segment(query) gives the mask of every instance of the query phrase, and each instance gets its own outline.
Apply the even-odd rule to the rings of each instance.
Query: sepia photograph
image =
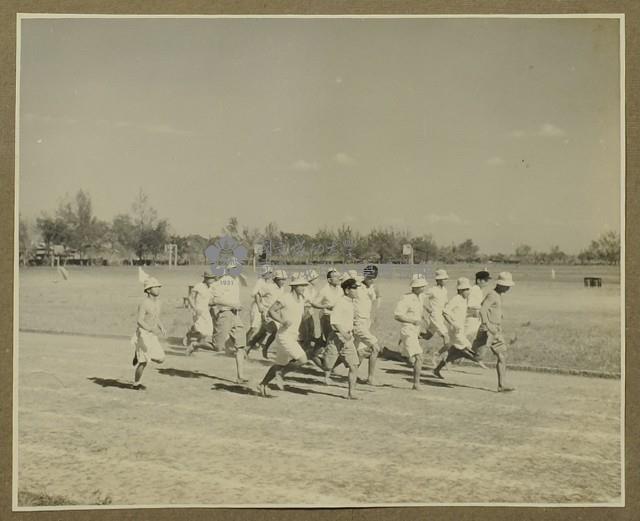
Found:
[[[317,508],[407,506],[625,507],[624,241],[625,237],[624,15],[368,15],[266,16],[21,14],[17,15],[12,504],[14,511],[183,507]]]

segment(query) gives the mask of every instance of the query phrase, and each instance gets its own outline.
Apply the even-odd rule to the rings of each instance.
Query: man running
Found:
[[[212,344],[215,351],[224,351],[235,356],[238,383],[244,383],[249,382],[244,376],[244,361],[246,357],[246,333],[240,315],[242,307],[240,303],[240,283],[239,276],[233,276],[227,273],[212,285],[212,301],[215,315],[213,340]],[[229,266],[229,270],[235,266]]]
[[[449,328],[449,336],[451,344],[448,350],[447,355],[433,370],[434,375],[439,378],[443,378],[440,372],[446,364],[461,358],[466,358],[475,362],[480,363],[476,356],[471,350],[471,343],[465,334],[464,326],[467,315],[467,300],[471,287],[469,280],[464,277],[458,279],[457,284],[457,294],[447,304],[444,309],[443,314]]]
[[[296,273],[292,277],[290,283],[291,291],[280,293],[276,301],[269,309],[268,313],[269,317],[280,325],[277,334],[276,358],[273,366],[269,368],[265,376],[258,386],[258,390],[262,396],[268,396],[268,385],[277,375],[281,378],[289,371],[306,363],[308,358],[298,341],[300,323],[303,317],[305,302],[305,287],[309,284],[300,274]]]
[[[166,330],[160,319],[161,303],[159,297],[161,285],[158,280],[149,276],[144,282],[144,290],[145,296],[138,307],[136,332],[131,339],[131,343],[134,348],[133,364],[135,368],[133,389],[146,389],[140,382],[142,375],[149,361],[160,364],[164,362],[165,353],[159,342],[157,334],[166,335]]]
[[[467,298],[467,317],[465,323],[465,334],[471,343],[474,341],[478,332],[481,323],[480,314],[480,308],[485,296],[485,290],[488,286],[491,277],[489,271],[483,270],[475,273],[475,284],[471,289]],[[477,352],[478,359],[481,359],[483,354],[482,352]]]
[[[273,304],[280,296],[288,291],[286,284],[288,277],[286,270],[275,270],[273,274],[272,282],[265,285],[263,294],[261,307],[262,313],[262,326],[252,340],[253,344],[251,348],[261,348],[263,358],[268,359],[268,352],[271,345],[275,339],[277,331],[277,324],[268,316],[268,311]]]
[[[419,341],[420,328],[423,320],[424,302],[424,292],[427,282],[423,275],[419,274],[414,274],[410,286],[410,292],[406,293],[398,303],[394,311],[394,319],[402,324],[400,331],[400,343],[402,348],[406,352],[413,367],[413,390],[417,390],[421,389],[420,378],[423,359],[423,351]]]
[[[252,290],[251,295],[253,299],[250,310],[250,325],[247,336],[248,353],[255,347],[255,343],[254,339],[261,330],[263,326],[263,320],[269,305],[264,302],[273,273],[273,269],[269,266],[263,266],[262,270]]]
[[[498,383],[498,392],[507,392],[514,391],[515,387],[511,387],[506,384],[506,357],[507,347],[504,340],[502,328],[503,313],[502,310],[502,295],[515,285],[511,272],[501,272],[498,277],[494,290],[488,293],[483,302],[480,310],[481,324],[472,348],[474,352],[479,352],[480,347],[488,345],[491,350],[497,358],[496,366]]]
[[[372,310],[374,303],[378,299],[377,294],[373,287],[373,279],[365,277],[357,277],[356,280],[360,285],[357,291],[357,295],[353,302],[355,314],[354,317],[354,334],[358,355],[361,362],[368,358],[369,362],[367,384],[372,385],[376,385],[375,371],[376,363],[380,350],[378,339],[371,333],[372,317]]]
[[[320,310],[320,318],[321,340],[320,345],[315,350],[313,356],[313,361],[319,366],[324,367],[322,359],[326,351],[326,346],[328,339],[332,331],[330,320],[331,311],[336,301],[344,295],[344,293],[340,285],[340,274],[337,270],[332,268],[327,271],[327,283],[320,291],[316,299],[312,304],[313,307]]]
[[[328,383],[330,374],[333,368],[341,362],[349,368],[348,381],[348,399],[357,399],[354,395],[360,361],[354,342],[354,301],[357,297],[359,285],[355,279],[350,278],[342,282],[341,287],[344,295],[335,301],[329,316],[331,331],[328,336],[326,352],[323,360],[325,369],[325,383]]]
[[[423,336],[424,340],[428,340],[437,334],[442,340],[442,345],[438,351],[432,355],[432,362],[435,367],[440,360],[440,357],[448,351],[449,344],[448,331],[444,318],[443,313],[444,308],[448,300],[448,294],[446,286],[446,282],[449,278],[447,272],[443,269],[436,269],[435,276],[436,285],[425,291],[425,305],[428,315],[429,323]]]
[[[312,304],[318,297],[318,291],[314,283],[319,276],[316,270],[310,269],[305,272],[304,276],[308,283],[304,290],[305,300],[305,305],[303,317],[300,326],[300,340],[304,350],[308,357],[311,357],[314,350],[319,346],[320,342],[316,335],[315,314]]]
[[[194,314],[194,323],[183,339],[183,344],[186,348],[186,355],[189,356],[200,347],[207,347],[213,350],[213,322],[210,311],[210,306],[212,298],[212,292],[211,288],[218,277],[206,271],[203,275],[203,281],[194,286],[188,298],[189,305]]]

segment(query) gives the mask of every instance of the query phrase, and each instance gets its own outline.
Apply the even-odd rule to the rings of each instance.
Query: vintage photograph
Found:
[[[16,191],[13,471],[13,511],[170,507],[347,507],[428,505],[624,507],[624,15],[403,16],[145,16],[21,14],[17,18]]]

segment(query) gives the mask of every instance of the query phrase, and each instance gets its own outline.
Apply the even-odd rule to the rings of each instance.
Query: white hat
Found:
[[[318,278],[320,276],[319,275],[316,270],[312,269],[305,271],[305,277],[308,281],[312,281]]]
[[[301,273],[295,272],[294,274],[293,272],[291,279],[289,283],[290,286],[304,285],[308,285],[309,283],[308,282]]]
[[[273,273],[273,279],[280,279],[284,280],[288,278],[287,274],[285,270],[275,270]]]
[[[444,280],[449,279],[449,277],[445,269],[437,269],[435,273],[435,280]]]
[[[460,277],[462,278],[457,279],[457,290],[462,290],[471,289],[471,285],[469,279],[465,277]]]
[[[358,278],[358,274],[357,270],[355,270],[351,269],[353,270],[348,270],[347,273],[349,277],[350,278],[354,278],[354,280],[357,276]]]
[[[162,285],[157,279],[153,277],[148,277],[144,282],[144,291],[146,291],[149,289],[156,287],[162,287]]]
[[[513,281],[512,274],[509,272],[500,272],[497,279],[496,284],[501,286],[510,287],[514,286],[515,284]]]
[[[263,277],[270,276],[273,274],[273,269],[271,266],[267,265],[266,265],[262,267],[261,274],[259,274]]]
[[[410,286],[412,288],[424,287],[428,285],[428,283],[424,275],[420,274],[414,274],[411,281]]]

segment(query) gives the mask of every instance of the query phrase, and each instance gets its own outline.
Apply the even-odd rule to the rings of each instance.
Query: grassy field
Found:
[[[198,281],[202,268],[146,269],[163,282],[164,320],[168,327],[167,358],[162,366],[151,365],[144,374],[145,391],[132,390],[131,348],[125,336],[134,332],[136,305],[142,293],[135,268],[75,268],[66,282],[48,267],[20,271],[20,327],[24,330],[50,330],[68,334],[20,332],[18,340],[17,506],[24,508],[73,505],[212,505],[263,504],[348,505],[403,503],[453,504],[522,503],[548,504],[619,503],[621,482],[620,380],[512,371],[509,380],[519,390],[509,395],[496,393],[496,371],[464,366],[448,368],[444,381],[433,379],[425,366],[422,392],[411,391],[410,370],[403,362],[381,360],[378,365],[382,387],[358,386],[356,402],[346,401],[346,373],[340,368],[331,386],[322,386],[322,376],[311,366],[289,375],[284,391],[274,390],[271,400],[260,397],[255,388],[271,363],[255,355],[248,362],[249,385],[236,385],[233,358],[203,351],[186,358],[180,340],[191,318],[181,302],[188,285]],[[548,267],[513,267],[516,286],[505,298],[506,334],[520,337],[508,353],[511,363],[613,372],[620,371],[620,289],[617,269],[558,267],[553,281]],[[385,299],[374,331],[386,346],[397,342],[398,326],[392,319],[393,307],[407,287],[408,267],[396,266],[382,269],[379,285]],[[478,266],[449,266],[451,296],[455,277],[473,275]],[[581,283],[584,275],[603,276],[604,287],[586,290]],[[108,339],[89,335],[114,335]]]
[[[411,391],[410,370],[402,363],[382,359],[379,369],[383,387],[357,386],[358,401],[346,401],[345,371],[339,370],[331,386],[323,386],[321,374],[309,367],[288,376],[284,391],[274,390],[272,399],[260,398],[254,387],[271,363],[252,357],[246,370],[251,384],[235,385],[233,359],[206,351],[187,358],[177,338],[168,338],[166,363],[150,366],[144,375],[145,391],[132,391],[131,349],[125,340],[48,334],[21,333],[19,339],[18,446],[18,507],[78,504],[104,506],[143,505],[300,504],[324,506],[401,503],[454,503],[619,504],[621,497],[620,384],[618,380],[512,371],[511,378],[518,390],[510,395],[495,392],[495,371],[455,366],[445,373],[446,381],[434,380],[425,369],[422,392]]]
[[[506,337],[517,334],[518,340],[510,349],[509,358],[510,363],[534,366],[619,373],[621,365],[620,298],[619,268],[600,266],[590,267],[555,266],[556,278],[551,280],[551,268],[547,266],[510,266],[517,284],[504,298]],[[20,328],[91,334],[130,335],[134,331],[136,306],[142,294],[141,286],[137,281],[137,269],[130,267],[109,267],[105,268],[69,268],[70,279],[65,281],[52,268],[29,268],[20,270]],[[190,313],[181,306],[188,285],[199,281],[203,267],[151,268],[146,271],[162,280],[163,317],[170,336],[181,336],[189,325]],[[392,316],[395,304],[406,290],[410,266],[382,266],[378,285],[385,299],[373,331],[385,345],[397,344],[398,326]],[[452,279],[448,283],[450,297],[455,293],[455,277],[470,276],[482,266],[466,265],[446,266]],[[590,275],[603,277],[603,288],[584,288],[582,278]],[[246,307],[242,315],[248,320],[249,290],[244,290],[241,295]],[[427,351],[438,348],[433,339],[426,347]],[[506,266],[490,266],[491,271],[495,274]],[[253,285],[254,277],[250,273],[248,282]],[[424,266],[414,266],[415,271],[423,270]]]

